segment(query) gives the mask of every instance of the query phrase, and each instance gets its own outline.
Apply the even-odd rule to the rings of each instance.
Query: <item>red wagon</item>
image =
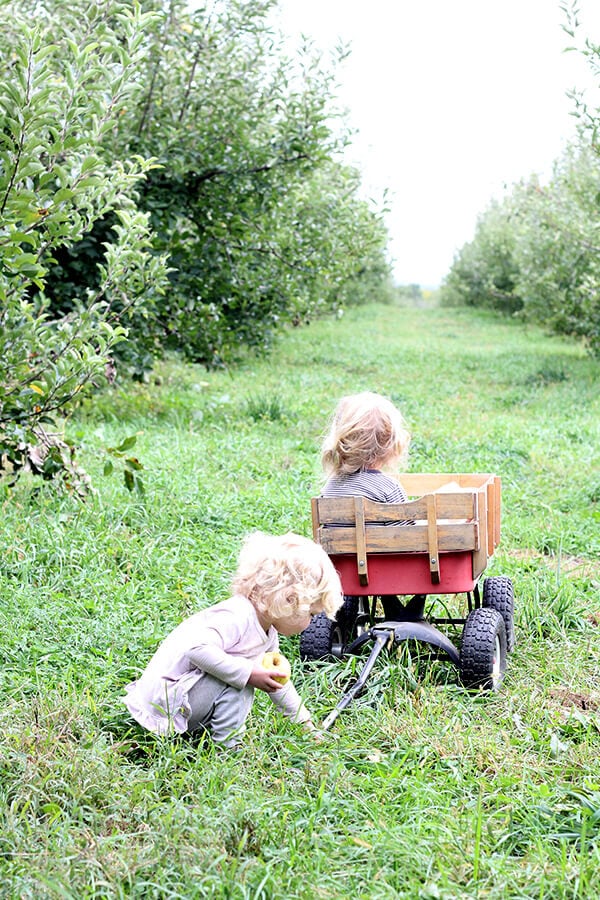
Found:
[[[513,591],[511,580],[503,576],[480,579],[500,540],[501,480],[493,474],[402,474],[400,480],[411,499],[403,504],[378,503],[361,497],[319,498],[312,499],[313,537],[329,554],[340,576],[345,597],[335,622],[319,614],[300,637],[300,654],[305,659],[317,659],[357,652],[368,641],[375,642],[357,682],[326,721],[326,728],[361,689],[383,647],[409,639],[421,641],[441,650],[459,669],[463,683],[470,688],[498,689],[505,674],[507,652],[514,646]],[[465,616],[425,617],[425,609],[429,595],[465,594],[467,610]],[[392,619],[381,616],[381,599],[392,596],[405,599]],[[459,648],[440,628],[444,626],[463,627]]]

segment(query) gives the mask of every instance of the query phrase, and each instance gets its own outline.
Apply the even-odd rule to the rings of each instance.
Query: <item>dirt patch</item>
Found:
[[[574,706],[582,710],[589,711],[597,711],[600,707],[600,695],[594,692],[587,695],[579,692],[573,692],[566,688],[558,688],[550,691],[550,695],[559,702],[562,707],[570,707]]]

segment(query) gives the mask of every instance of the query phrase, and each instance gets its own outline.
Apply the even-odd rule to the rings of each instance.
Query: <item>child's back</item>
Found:
[[[329,432],[323,444],[322,453],[323,466],[329,477],[321,492],[323,497],[350,496],[362,496],[375,501],[389,503],[401,503],[407,500],[406,493],[398,481],[383,472],[383,468],[396,465],[407,451],[410,437],[400,412],[390,401],[378,394],[369,392],[343,397],[336,409]]]
[[[389,400],[376,393],[364,392],[342,398],[337,407],[322,449],[323,468],[330,475],[321,492],[322,497],[362,496],[373,501],[388,503],[404,503],[409,498],[401,484],[381,470],[397,465],[407,452],[410,436],[400,412]],[[424,597],[416,597],[405,608],[395,596],[381,597],[387,620],[423,616]],[[413,525],[413,520],[400,520],[387,523],[395,525]]]

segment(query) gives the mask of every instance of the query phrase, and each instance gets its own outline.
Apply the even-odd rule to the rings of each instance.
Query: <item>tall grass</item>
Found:
[[[0,895],[12,898],[400,898],[590,898],[600,895],[600,780],[598,775],[600,680],[600,511],[598,367],[574,345],[481,313],[373,306],[287,333],[270,358],[243,362],[234,372],[208,372],[172,361],[161,369],[159,383],[109,390],[68,424],[86,446],[84,461],[99,492],[85,504],[25,481],[11,491],[2,487],[0,765]],[[257,697],[243,750],[228,756],[183,740],[156,739],[132,725],[120,700],[124,684],[137,675],[161,639],[182,617],[225,596],[243,534],[254,528],[310,534],[309,499],[320,483],[318,447],[338,396],[363,389],[382,391],[400,405],[412,429],[411,470],[498,472],[504,483],[503,544],[487,574],[510,574],[516,591],[518,639],[503,690],[496,695],[466,695],[452,666],[405,651],[381,658],[364,695],[339,718],[329,739],[318,745],[276,715],[265,695]],[[293,638],[284,642],[297,685],[318,719],[330,712],[357,668],[357,659],[303,667]],[[132,432],[138,434],[136,452],[144,465],[145,496],[127,494],[115,476],[104,478],[92,444],[114,445]]]

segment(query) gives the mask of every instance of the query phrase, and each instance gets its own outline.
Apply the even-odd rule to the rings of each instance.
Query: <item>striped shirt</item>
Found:
[[[379,470],[371,469],[365,469],[346,475],[334,475],[330,477],[324,486],[321,493],[321,497],[338,497],[361,496],[374,501],[385,503],[404,503],[409,499],[401,484]],[[414,525],[414,520],[403,520],[386,523],[390,525]]]

